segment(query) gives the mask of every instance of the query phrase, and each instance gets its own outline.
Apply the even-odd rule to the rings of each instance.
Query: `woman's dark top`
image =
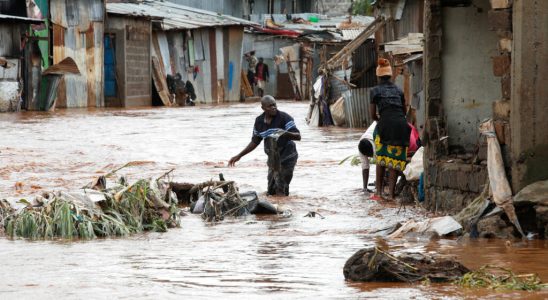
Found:
[[[381,139],[381,143],[394,146],[408,146],[409,144],[410,128],[407,122],[404,111],[405,100],[403,92],[396,85],[389,81],[383,81],[371,90],[370,95],[371,103],[376,105],[380,116],[377,127],[377,130]]]

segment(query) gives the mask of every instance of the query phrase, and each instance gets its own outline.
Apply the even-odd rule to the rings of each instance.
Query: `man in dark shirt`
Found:
[[[298,158],[296,147],[294,140],[300,140],[301,136],[292,117],[286,113],[277,110],[276,101],[272,96],[268,95],[261,98],[261,108],[265,112],[256,118],[251,141],[240,153],[229,160],[228,165],[231,167],[244,156],[252,151],[265,139],[264,150],[268,157],[268,195],[289,195],[289,185],[293,176],[293,171]]]

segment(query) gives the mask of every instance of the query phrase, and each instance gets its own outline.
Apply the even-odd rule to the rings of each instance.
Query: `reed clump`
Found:
[[[0,227],[8,237],[14,238],[18,237],[32,239],[91,239],[99,237],[121,237],[145,231],[152,231],[163,232],[170,228],[179,226],[180,209],[178,208],[176,195],[170,190],[169,185],[161,180],[151,179],[142,179],[130,185],[124,184],[119,184],[107,189],[103,186],[100,190],[94,189],[83,189],[75,193],[50,193],[37,198],[31,203],[24,200],[19,201],[26,206],[18,210],[14,209],[7,201],[0,201]]]
[[[488,288],[498,290],[512,290],[535,291],[548,288],[548,284],[543,284],[537,274],[516,274],[511,270],[506,268],[495,266],[486,265],[475,271],[467,273],[455,283],[461,286],[471,288]]]

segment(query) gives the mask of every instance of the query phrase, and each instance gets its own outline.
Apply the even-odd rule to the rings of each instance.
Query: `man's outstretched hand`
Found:
[[[240,157],[239,156],[235,156],[231,158],[228,162],[228,166],[230,167],[234,167],[236,162],[240,160]]]

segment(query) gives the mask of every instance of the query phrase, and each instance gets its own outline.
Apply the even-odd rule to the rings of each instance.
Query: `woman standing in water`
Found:
[[[380,58],[376,70],[376,74],[380,83],[372,89],[370,95],[370,106],[371,118],[377,122],[377,126],[374,132],[374,138],[376,154],[376,192],[370,199],[377,200],[382,198],[383,180],[385,177],[385,170],[389,169],[388,187],[389,185],[390,200],[394,199],[395,188],[398,172],[404,170],[407,162],[407,149],[409,145],[410,128],[406,119],[406,111],[404,94],[396,85],[391,82],[392,74],[392,69],[387,59]]]

